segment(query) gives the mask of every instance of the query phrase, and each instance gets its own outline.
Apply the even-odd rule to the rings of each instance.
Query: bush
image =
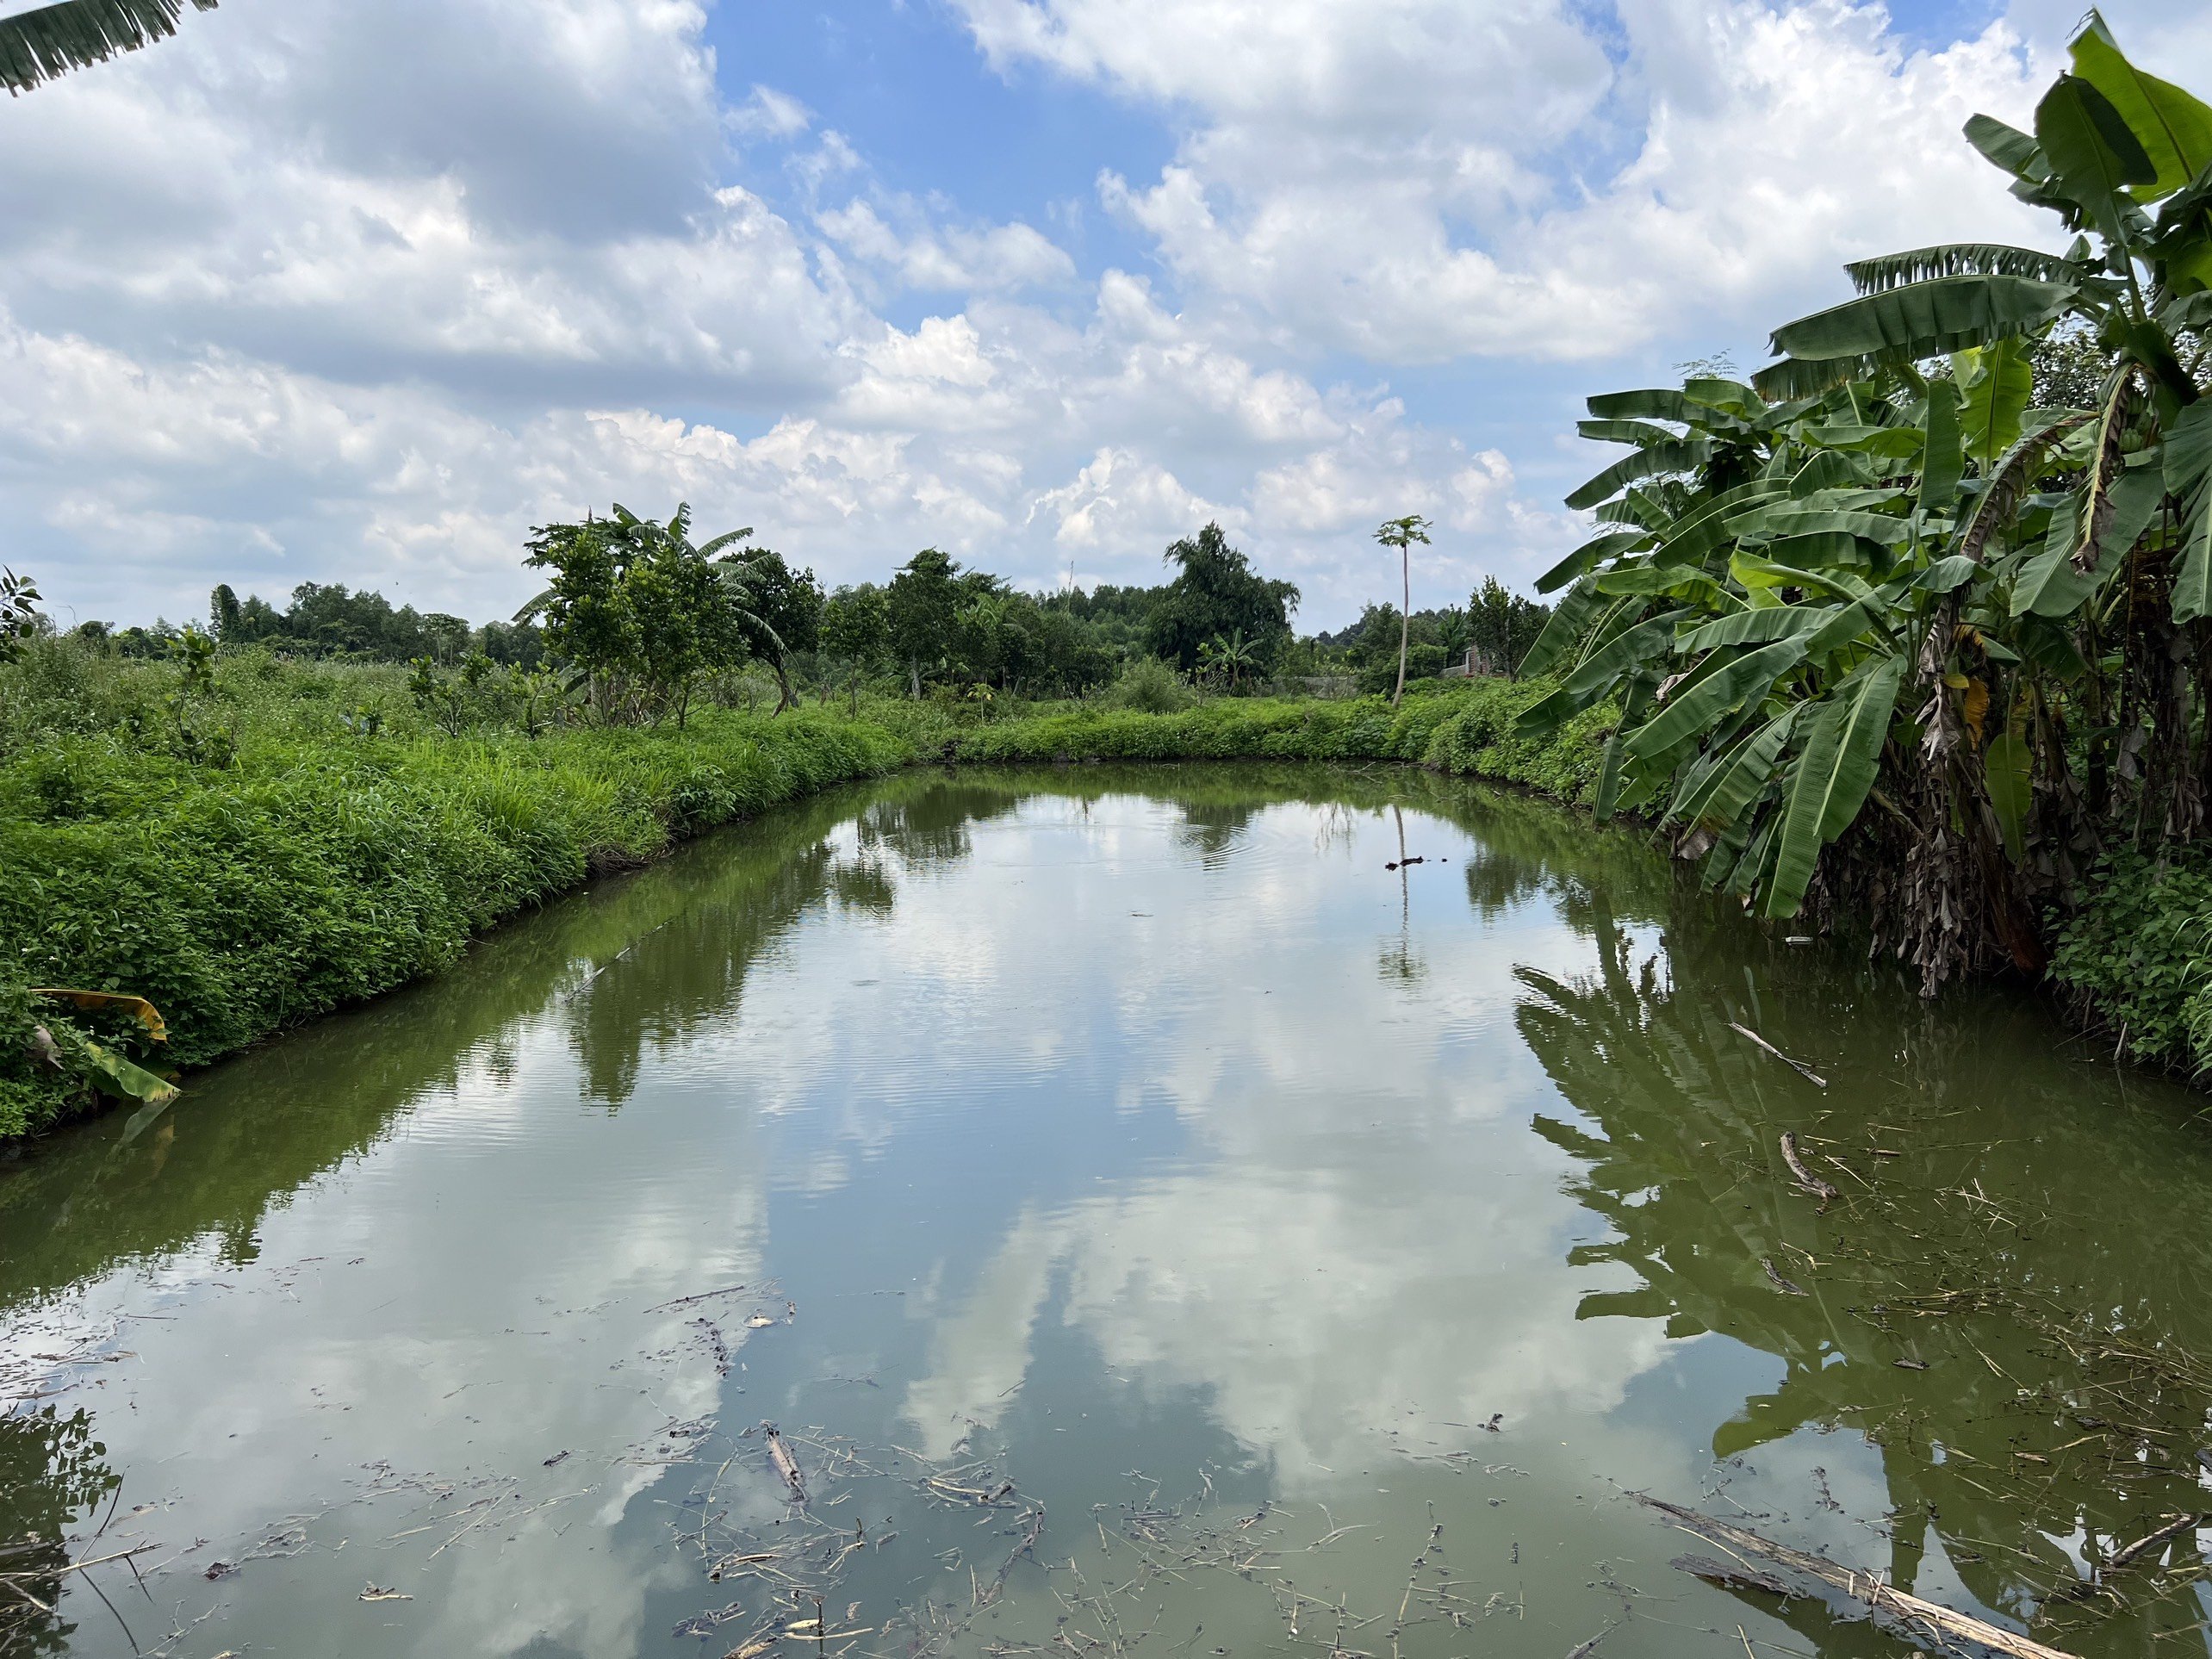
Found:
[[[1407,655],[1406,676],[1409,692],[1416,680],[1438,679],[1450,662],[1450,655],[1442,645],[1415,641],[1409,645]],[[1356,679],[1362,693],[1388,696],[1396,689],[1398,661],[1395,649],[1361,667]]]
[[[0,1138],[26,1133],[92,1103],[88,1076],[36,1063],[28,1050],[33,1016],[20,987],[44,984],[128,991],[151,998],[167,1019],[171,1041],[151,1064],[201,1065],[296,1023],[450,966],[475,934],[601,871],[643,864],[680,838],[845,780],[880,773],[911,758],[908,745],[874,725],[807,714],[773,720],[707,711],[684,734],[577,729],[529,738],[355,737],[341,742],[257,737],[221,772],[109,742],[79,740],[0,766],[0,937],[10,941],[0,994]]]
[[[1196,701],[1195,694],[1171,665],[1157,658],[1144,656],[1130,661],[1103,699],[1111,707],[1153,714],[1170,713],[1190,707]]]
[[[2078,909],[2071,916],[2053,919],[2057,940],[2049,972],[2080,1016],[2116,1034],[2119,1048],[2136,1059],[2199,1072],[2212,1064],[2212,848],[2198,842],[2162,862],[2130,849],[2099,861],[2085,884]]]

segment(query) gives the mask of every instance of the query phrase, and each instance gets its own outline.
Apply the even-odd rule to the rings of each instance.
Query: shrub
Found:
[[[1196,700],[1195,694],[1171,665],[1158,658],[1145,656],[1131,660],[1105,695],[1105,702],[1111,707],[1153,714],[1170,713],[1190,707]]]
[[[2114,854],[2096,865],[2072,916],[2054,919],[2057,940],[2049,972],[2078,1014],[2116,1034],[2118,1047],[2139,1060],[2201,1072],[2212,1063],[2212,849],[2199,842],[2161,862],[2132,848]]]

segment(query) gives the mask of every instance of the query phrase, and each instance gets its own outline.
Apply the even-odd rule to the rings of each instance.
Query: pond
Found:
[[[1848,1600],[1724,1587],[1671,1563],[1723,1555],[1631,1494],[1668,1500],[2088,1656],[2208,1652],[2198,1511],[2212,1510],[2212,1130],[2184,1090],[2117,1069],[2016,989],[1970,990],[1929,1005],[1842,947],[1767,935],[1697,892],[1644,844],[1542,804],[1414,773],[1215,767],[907,774],[721,834],[498,933],[451,973],[208,1072],[167,1112],[95,1122],[0,1166],[0,1538],[46,1540],[0,1559],[0,1650],[96,1655],[987,1656],[1880,1655],[1910,1650]]]

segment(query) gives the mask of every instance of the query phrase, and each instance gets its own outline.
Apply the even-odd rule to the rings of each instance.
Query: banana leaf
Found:
[[[2184,503],[2181,546],[2172,601],[2174,619],[2186,623],[2212,613],[2212,400],[2203,400],[2184,408],[2168,427],[2165,445],[2165,485]]]
[[[89,1011],[115,1011],[127,1014],[138,1022],[152,1041],[165,1041],[168,1038],[165,1022],[156,1006],[145,997],[131,994],[64,987],[31,987],[29,995],[63,1001]]]
[[[1898,364],[1991,343],[2000,339],[2036,333],[2063,313],[2078,291],[2075,285],[1999,274],[1972,274],[1936,278],[1860,297],[1782,326],[1773,333],[1770,347],[1783,358],[1820,366],[1839,381],[1865,369]]]
[[[1848,680],[1811,716],[1805,743],[1793,765],[1786,787],[1774,869],[1762,894],[1762,913],[1769,917],[1794,916],[1801,906],[1821,849],[1853,823],[1873,784],[1902,677],[1904,657],[1892,654]]]
[[[2008,855],[2016,862],[2022,859],[2024,846],[2023,826],[2032,802],[2032,751],[2022,736],[2009,731],[1994,739],[1983,757],[1986,792],[1998,824]]]
[[[2129,221],[2122,206],[2122,191],[2129,186],[2153,184],[2158,173],[2141,144],[2105,95],[2080,76],[2061,75],[2039,103],[2035,112],[2035,138],[2066,197],[2077,205],[2109,243],[2125,245],[2129,239]]]
[[[2102,94],[2140,145],[2153,176],[2131,192],[2138,202],[2153,202],[2181,189],[2212,162],[2212,109],[2179,87],[2140,71],[2122,53],[2100,14],[2091,9],[2070,49],[2075,74]]]
[[[1694,685],[1678,688],[1655,717],[1627,738],[1625,751],[1631,759],[1643,760],[1667,753],[1690,738],[1718,727],[1754,696],[1760,695],[1803,660],[1805,648],[1801,639],[1780,640],[1723,662]]]

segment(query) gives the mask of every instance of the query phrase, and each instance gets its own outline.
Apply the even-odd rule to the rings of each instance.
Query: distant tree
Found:
[[[907,668],[912,697],[920,699],[923,665],[939,666],[947,660],[962,594],[958,580],[961,569],[953,558],[935,548],[925,548],[914,556],[894,576],[888,588],[888,623],[892,651]]]
[[[821,646],[831,657],[846,664],[854,714],[857,715],[860,678],[883,660],[891,645],[890,612],[886,593],[872,583],[854,587],[840,587],[823,602],[820,630]]]
[[[1106,643],[1102,628],[1084,625],[1070,610],[1045,600],[1030,606],[1031,646],[1035,674],[1041,687],[1047,687],[1063,694],[1078,695],[1111,681],[1119,668],[1121,655]]]
[[[538,668],[544,656],[544,631],[531,624],[502,623],[494,620],[475,631],[474,648],[495,663],[527,672]]]
[[[219,642],[228,644],[238,643],[241,623],[240,604],[234,591],[228,583],[221,583],[214,588],[210,596],[210,619],[212,633]]]
[[[1468,609],[1454,606],[1439,608],[1436,615],[1435,643],[1445,651],[1448,664],[1465,663],[1473,639],[1473,630]]]
[[[474,631],[464,618],[444,613],[432,613],[419,618],[417,628],[436,662],[450,666],[471,651]],[[408,617],[412,607],[404,607],[396,617]]]
[[[1469,597],[1469,613],[1473,644],[1489,672],[1517,679],[1519,665],[1550,617],[1550,607],[1512,593],[1493,576],[1486,575],[1480,587]]]
[[[283,631],[283,617],[268,602],[257,596],[249,596],[241,605],[237,631],[239,643],[248,643],[272,638]]]
[[[1240,688],[1243,676],[1252,668],[1256,656],[1254,643],[1246,638],[1241,629],[1234,629],[1227,636],[1217,636],[1202,644],[1199,656],[1202,669],[1221,677],[1233,693]]]
[[[1431,539],[1426,532],[1431,523],[1419,515],[1408,515],[1381,524],[1375,534],[1375,539],[1385,547],[1398,550],[1401,559],[1401,584],[1403,593],[1397,683],[1391,699],[1395,707],[1402,699],[1409,637],[1407,623],[1410,617],[1410,545],[1417,542],[1427,545]]]
[[[749,639],[774,637],[766,619],[751,608],[743,554],[717,559],[717,553],[750,535],[749,530],[729,532],[698,547],[691,542],[689,506],[681,504],[666,525],[639,518],[617,503],[612,519],[541,526],[533,531],[525,565],[554,570],[554,583],[517,614],[518,623],[543,618],[548,643],[575,668],[602,720],[660,720],[673,712],[680,727],[687,721],[689,699],[699,676],[743,660]]]
[[[2059,327],[2029,346],[2028,355],[2032,377],[2031,406],[2039,408],[2077,408],[2102,407],[2105,383],[2118,357],[2102,345],[2094,331],[2079,325]]]
[[[766,547],[742,548],[722,555],[718,562],[740,604],[742,633],[749,653],[771,666],[779,683],[778,714],[797,704],[787,665],[792,653],[814,651],[819,641],[824,601],[822,591],[811,569],[794,571],[780,554]]]
[[[1299,589],[1291,582],[1265,579],[1252,571],[1246,555],[1228,544],[1219,524],[1209,523],[1196,537],[1181,538],[1165,550],[1165,559],[1178,567],[1178,574],[1153,604],[1145,626],[1144,643],[1153,654],[1190,673],[1198,668],[1201,649],[1208,641],[1240,631],[1251,645],[1255,665],[1272,664],[1289,634],[1289,618],[1300,600]]]

